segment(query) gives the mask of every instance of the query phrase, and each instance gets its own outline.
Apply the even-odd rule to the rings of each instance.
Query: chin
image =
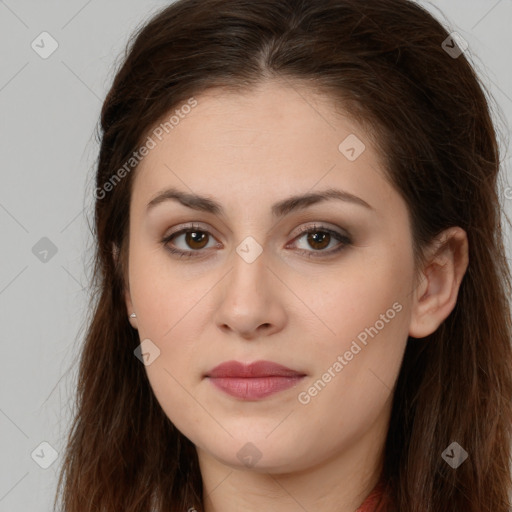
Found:
[[[315,463],[306,453],[297,453],[297,444],[291,437],[287,437],[292,442],[289,446],[283,445],[280,439],[268,440],[263,435],[260,439],[247,435],[236,439],[230,438],[228,443],[222,443],[222,446],[211,444],[210,438],[201,450],[222,464],[236,470],[247,470],[259,473],[270,473],[274,474],[287,473],[306,469]]]

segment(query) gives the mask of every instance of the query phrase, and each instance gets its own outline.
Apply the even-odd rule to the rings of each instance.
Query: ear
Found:
[[[427,251],[427,260],[421,272],[420,283],[415,290],[412,304],[411,319],[409,335],[415,338],[423,338],[433,333],[449,315],[455,306],[460,285],[467,269],[469,260],[467,234],[461,227],[453,227],[444,231],[436,237]]]
[[[134,311],[134,310],[129,289],[129,283],[126,281],[124,295],[127,312],[127,316],[130,323],[133,328],[137,330],[137,318],[131,318],[130,316]],[[112,245],[112,253],[113,259],[115,264],[117,264],[119,256],[119,249],[114,242]]]

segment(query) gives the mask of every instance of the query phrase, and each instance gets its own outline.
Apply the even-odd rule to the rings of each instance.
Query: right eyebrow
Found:
[[[374,208],[361,198],[343,190],[330,188],[326,190],[318,192],[299,195],[289,197],[274,204],[271,209],[274,217],[282,217],[293,211],[304,209],[314,204],[325,201],[335,199],[355,204],[374,211]],[[157,205],[169,200],[174,200],[189,208],[217,215],[224,215],[224,210],[221,204],[205,196],[185,192],[175,188],[171,187],[157,194],[147,205],[147,211],[153,208]]]

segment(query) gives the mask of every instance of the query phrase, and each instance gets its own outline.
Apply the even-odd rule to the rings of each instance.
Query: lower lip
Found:
[[[279,392],[293,387],[298,384],[303,377],[299,375],[295,377],[269,376],[265,377],[244,378],[226,377],[210,378],[208,379],[217,387],[229,395],[246,400],[252,400],[261,399]]]

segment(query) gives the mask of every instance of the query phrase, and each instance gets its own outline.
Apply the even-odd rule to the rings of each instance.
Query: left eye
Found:
[[[300,252],[309,258],[327,258],[335,255],[352,245],[352,240],[348,234],[344,234],[326,227],[313,225],[312,227],[303,229],[299,235],[294,240],[299,240],[305,237],[308,245],[314,249],[313,251],[309,250],[299,249]],[[337,247],[329,250],[324,250],[334,239],[339,242]]]
[[[314,250],[299,249],[300,252],[304,253],[309,257],[325,256],[338,252],[347,246],[351,244],[350,238],[343,234],[328,228],[314,226],[304,230],[293,240],[295,241],[306,238],[307,244]],[[169,252],[180,257],[196,257],[201,250],[206,248],[211,234],[198,226],[191,226],[171,234],[161,241]],[[175,240],[179,239],[180,237],[184,237],[184,242],[191,250],[176,248]],[[333,242],[333,239],[339,242],[337,249],[323,250]],[[214,243],[213,247],[220,245]]]

